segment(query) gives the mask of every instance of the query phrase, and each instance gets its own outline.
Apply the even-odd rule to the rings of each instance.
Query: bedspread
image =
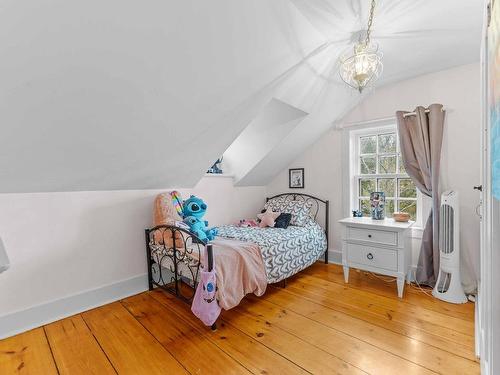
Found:
[[[322,256],[326,250],[327,246],[326,237],[324,231],[318,223],[312,221],[304,227],[294,226],[290,226],[286,229],[276,228],[240,227],[232,225],[218,227],[218,236],[245,241],[257,244],[260,248],[266,271],[268,283],[275,283],[285,279],[308,267]]]
[[[259,248],[255,243],[245,242],[228,239],[220,238],[212,241],[215,261],[215,269],[217,273],[218,296],[219,306],[226,310],[236,307],[246,294],[252,293],[258,296],[263,295],[267,287],[266,275],[264,266]]]

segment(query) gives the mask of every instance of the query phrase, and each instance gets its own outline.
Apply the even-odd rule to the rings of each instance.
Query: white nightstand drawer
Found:
[[[397,233],[395,232],[381,230],[358,228],[352,227],[348,227],[347,234],[348,237],[347,240],[354,240],[371,242],[380,244],[397,246]]]
[[[348,243],[347,246],[347,258],[349,263],[354,263],[394,271],[398,271],[398,258],[397,251],[356,244]]]

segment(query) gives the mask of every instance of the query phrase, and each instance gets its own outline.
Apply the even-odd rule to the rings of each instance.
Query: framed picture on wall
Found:
[[[304,168],[295,168],[293,169],[289,169],[289,188],[303,188],[305,187],[304,178]]]

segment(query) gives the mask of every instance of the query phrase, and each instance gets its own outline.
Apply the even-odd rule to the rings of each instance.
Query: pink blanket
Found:
[[[215,261],[215,269],[217,273],[218,296],[220,308],[228,310],[238,305],[245,295],[251,293],[260,296],[264,294],[267,284],[266,273],[259,246],[253,243],[221,238],[212,241]]]

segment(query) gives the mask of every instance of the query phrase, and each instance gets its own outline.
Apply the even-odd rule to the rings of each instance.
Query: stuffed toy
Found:
[[[166,225],[174,226],[181,222],[182,218],[178,213],[173,204],[171,193],[166,192],[160,194],[155,198],[154,207],[153,226]],[[154,243],[158,245],[163,245],[169,248],[173,247],[175,238],[175,244],[177,249],[184,249],[184,242],[181,233],[178,231],[173,231],[155,230],[153,233]]]
[[[172,204],[176,211],[178,215],[182,217],[183,216],[182,203],[182,199],[180,193],[176,191],[175,191],[170,192],[170,193],[172,201]]]
[[[260,220],[259,226],[262,228],[267,227],[274,227],[275,223],[275,220],[279,217],[281,213],[279,212],[273,212],[272,210],[268,209],[265,212],[257,215]]]
[[[202,240],[205,242],[209,240],[213,240],[217,234],[217,230],[214,228],[208,229],[208,221],[202,219],[206,212],[207,206],[205,202],[201,199],[193,195],[191,195],[189,199],[183,201],[182,208],[182,215],[186,224],[190,225],[190,230],[198,236]],[[186,222],[186,218],[195,218],[199,220],[195,222],[191,219]],[[205,232],[203,238],[198,235],[198,234],[201,231]]]
[[[258,227],[259,225],[257,221],[253,219],[241,219],[237,225],[237,226],[242,227]]]
[[[189,216],[185,218],[184,218],[183,222],[189,226],[189,230],[199,238],[202,242],[206,243],[209,239],[205,231],[206,226],[204,222],[203,222],[199,219],[193,216]]]

